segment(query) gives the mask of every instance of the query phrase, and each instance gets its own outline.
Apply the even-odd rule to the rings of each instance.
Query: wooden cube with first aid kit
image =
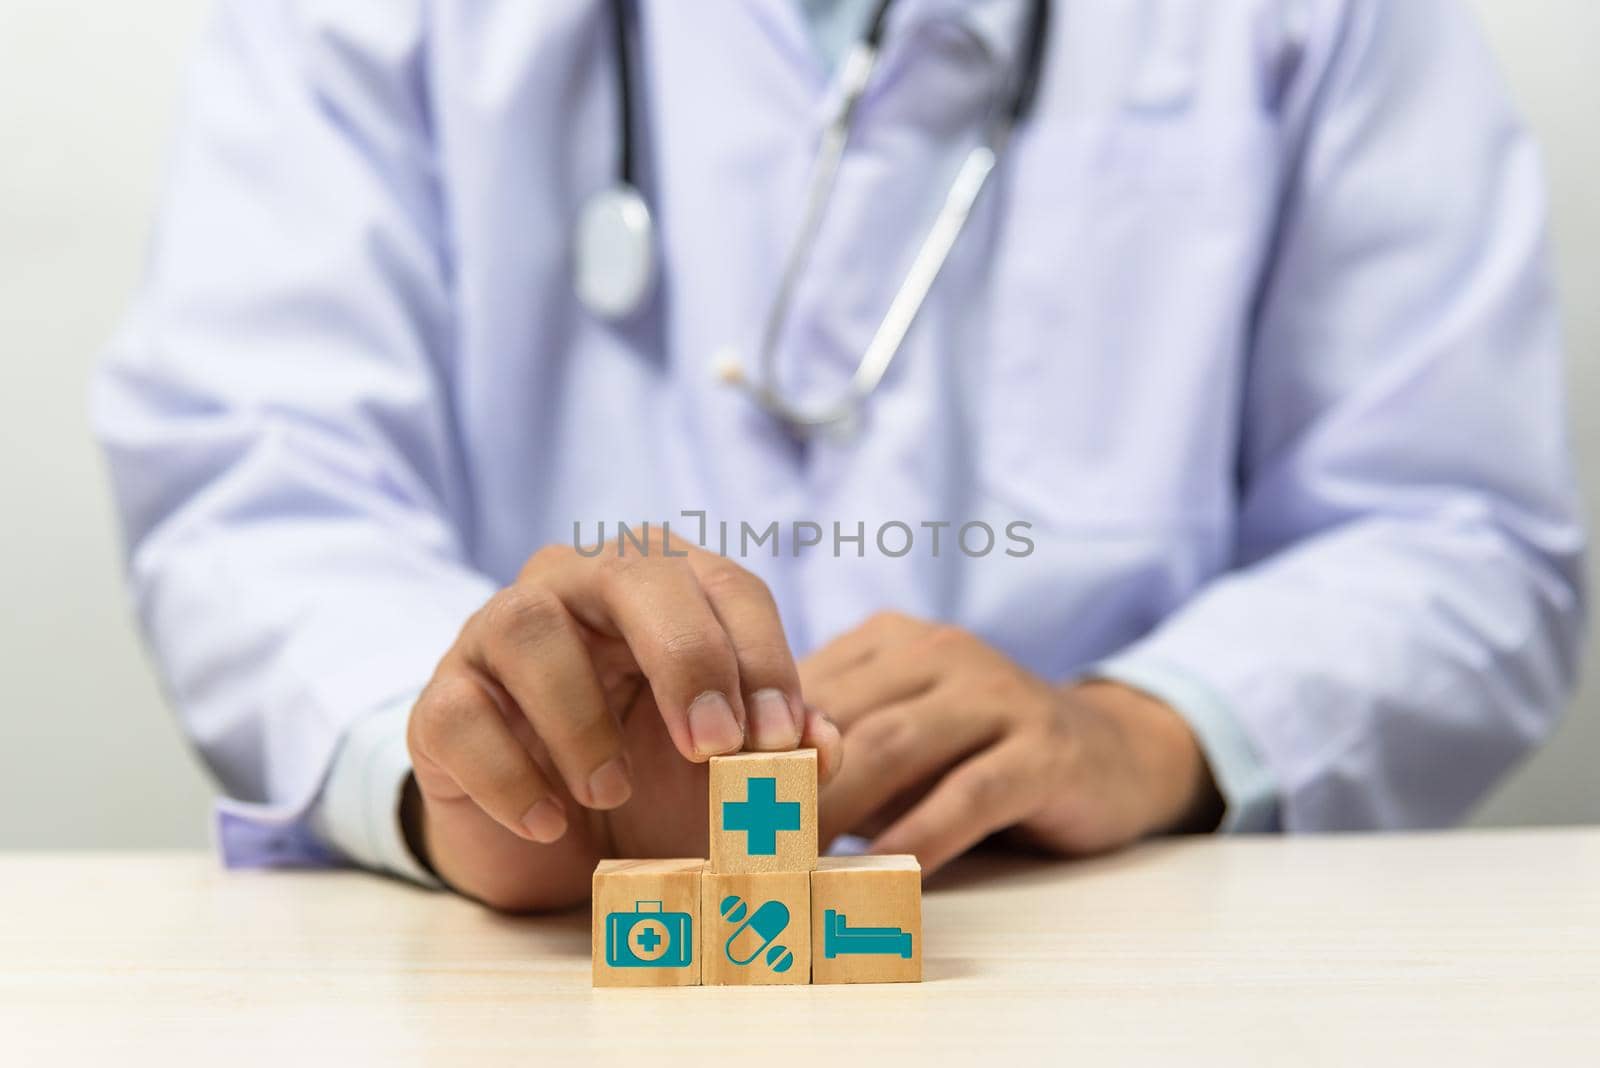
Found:
[[[701,963],[699,954],[701,878],[706,861],[698,859],[605,860],[595,868],[592,885],[592,980],[595,987],[648,986],[690,986],[701,984]]]
[[[711,758],[709,770],[709,860],[605,861],[596,869],[594,880],[593,949],[595,986],[756,985],[921,981],[921,871],[915,857],[818,857],[818,769],[815,749],[776,753],[744,753]]]

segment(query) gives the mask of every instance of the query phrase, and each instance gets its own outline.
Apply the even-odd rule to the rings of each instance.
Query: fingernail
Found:
[[[808,714],[815,715],[821,723],[831,730],[836,736],[840,733],[836,722],[827,713],[827,712],[816,706],[807,704],[805,707]]]
[[[844,756],[841,734],[837,726],[825,713],[813,706],[807,705],[808,714],[815,718],[811,724],[811,734],[824,766],[819,770],[824,781],[831,780],[842,767]]]
[[[688,716],[692,743],[698,756],[706,757],[732,752],[743,746],[743,734],[727,698],[720,692],[711,691],[702,694],[690,705]]]
[[[534,804],[523,816],[522,824],[532,838],[542,843],[552,843],[563,835],[567,826],[567,820],[562,805],[555,798],[546,798]]]
[[[752,698],[752,736],[756,748],[767,750],[791,749],[800,742],[800,726],[796,719],[792,705],[781,691],[774,689],[766,689],[757,692]]]
[[[622,757],[617,757],[605,763],[593,772],[587,782],[593,807],[601,809],[613,809],[623,804],[631,795],[631,783],[627,765]]]
[[[821,729],[820,733],[826,738],[831,738],[831,741],[836,744],[842,742],[842,735],[836,723],[823,714],[820,718]]]

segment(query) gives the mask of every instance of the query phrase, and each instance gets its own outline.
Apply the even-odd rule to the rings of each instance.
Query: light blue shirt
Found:
[[[877,0],[797,0],[808,24],[812,40],[830,72],[836,68],[855,41],[861,37],[867,22],[877,4]]]
[[[741,559],[770,584],[801,654],[885,607],[959,623],[1050,680],[1104,673],[1162,696],[1193,724],[1227,801],[1229,829],[1438,826],[1455,820],[1550,727],[1570,690],[1582,630],[1582,543],[1564,430],[1560,344],[1547,269],[1541,169],[1472,24],[1450,0],[1056,4],[1041,93],[855,437],[799,444],[713,374],[722,353],[753,360],[834,84],[792,0],[641,3],[646,188],[661,225],[662,283],[649,310],[620,328],[587,315],[572,296],[570,234],[579,204],[612,176],[618,136],[604,5],[588,0],[487,4],[227,2],[201,53],[144,287],[97,380],[93,411],[118,493],[137,608],[176,705],[226,792],[221,844],[234,863],[358,862],[418,875],[395,827],[406,708],[463,621],[540,546],[615,525],[706,511],[715,548],[720,522],[786,532]],[[793,398],[831,398],[853,369],[1019,49],[1023,2],[900,0],[778,362]],[[954,533],[974,522],[1026,531],[1029,554],[963,553]],[[914,529],[913,550],[894,556],[876,537],[898,521]],[[794,552],[794,521],[816,521],[823,544]]]

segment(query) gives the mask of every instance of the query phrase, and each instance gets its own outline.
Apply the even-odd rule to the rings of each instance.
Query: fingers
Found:
[[[562,837],[569,818],[561,798],[591,809],[616,809],[632,796],[633,784],[621,729],[600,672],[638,671],[646,678],[672,744],[685,756],[696,761],[743,748],[747,735],[758,749],[789,749],[809,738],[819,749],[820,772],[830,776],[840,763],[840,735],[826,720],[809,720],[799,697],[799,680],[773,597],[761,581],[733,563],[702,553],[584,558],[564,547],[536,553],[515,584],[497,594],[471,619],[412,718],[411,740],[419,785],[432,799],[468,798],[499,824],[522,837],[546,843]],[[551,788],[557,775],[566,792]]]
[[[940,695],[929,694],[885,707],[855,724],[844,741],[852,759],[822,796],[822,817],[828,835],[859,831],[861,824],[903,793],[927,781],[965,757],[995,742],[1004,726],[997,720],[976,714],[974,710]]]
[[[567,812],[541,769],[513,735],[491,690],[464,671],[439,675],[420,697],[408,725],[408,742],[419,787],[426,796],[447,800],[464,795],[502,826],[522,838],[542,843],[556,842],[567,831]]]
[[[807,660],[801,669],[807,700],[823,710],[846,732],[857,720],[889,704],[910,700],[926,692],[950,665],[944,635],[955,636],[950,628],[896,613],[878,613],[856,629],[830,643]]]
[[[843,744],[839,730],[824,713],[814,707],[806,706],[806,724],[801,745],[816,749],[818,756],[819,785],[826,785],[836,777],[842,769],[844,757]]]
[[[679,559],[648,556],[583,560],[574,554],[562,566],[549,568],[543,580],[577,618],[596,630],[623,640],[648,681],[675,747],[687,758],[698,761],[737,750],[744,745],[746,714],[734,645],[718,619],[694,572]]]
[[[808,692],[813,685],[822,683],[863,663],[884,648],[903,641],[929,625],[905,614],[885,611],[874,614],[857,627],[835,638],[807,657],[801,669],[803,682]]]
[[[993,833],[1027,819],[1040,806],[1043,789],[1050,789],[1047,748],[1025,735],[1015,735],[957,767],[918,804],[871,844],[874,853],[909,853],[917,856],[925,872],[932,872]]]
[[[873,646],[863,639],[859,628],[839,635],[810,654],[801,665],[803,684],[808,694],[815,687],[851,669],[869,658],[874,650]]]
[[[575,800],[589,808],[612,809],[626,802],[633,790],[618,723],[607,706],[576,621],[557,597],[534,586],[516,585],[498,592],[464,629],[459,647],[467,660],[503,687],[545,746]]]
[[[926,694],[938,679],[942,664],[923,645],[912,643],[883,650],[840,674],[809,686],[806,691],[807,700],[826,712],[842,730],[848,732],[866,717],[872,716],[890,705],[912,701]]]
[[[800,697],[800,681],[775,601],[763,580],[729,561],[707,554],[693,554],[689,561],[719,623],[731,641],[748,719],[749,747],[759,750],[787,750],[799,745],[806,725],[806,711]]]

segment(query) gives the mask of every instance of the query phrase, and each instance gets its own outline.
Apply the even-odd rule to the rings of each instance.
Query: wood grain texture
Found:
[[[756,873],[715,873],[708,870],[702,876],[702,982],[706,985],[804,985],[811,979],[810,872]],[[787,914],[785,927],[768,940],[758,928],[764,918],[755,914],[768,902],[780,902]],[[786,959],[782,953],[767,957],[779,948],[789,951],[783,969],[776,967]],[[746,965],[735,961],[750,958],[753,951],[757,953]]]
[[[499,917],[468,901],[356,872],[224,872],[204,854],[0,854],[0,1037],[7,1065],[119,1066],[463,1065],[512,1068],[573,1063],[695,1066],[761,1054],[761,1066],[1003,1064],[1514,1064],[1531,1066],[1592,1064],[1600,1034],[1600,829],[1410,835],[1168,840],[1087,862],[975,857],[929,879],[924,894],[924,983],[783,988],[592,989],[589,910],[537,918]]]
[[[606,860],[599,863],[592,878],[592,984],[597,987],[643,986],[650,987],[699,985],[702,977],[698,944],[700,928],[700,881],[706,862],[702,859],[656,859],[648,860]]]
[[[780,753],[743,753],[710,759],[709,822],[711,871],[719,873],[811,871],[816,865],[818,853],[817,802],[817,754],[813,748]],[[756,856],[747,847],[751,837],[744,831],[724,829],[725,803],[742,805],[750,799],[750,779],[775,778],[775,796],[779,803],[799,803],[799,829],[778,831],[775,836],[776,853]]]
[[[914,856],[823,857],[811,877],[813,983],[921,982],[922,976],[923,942],[921,897],[922,872]],[[906,939],[880,934],[868,936],[860,933],[864,928],[900,930]],[[881,950],[903,943],[910,956]],[[872,952],[862,952],[864,939],[870,939]],[[857,935],[844,934],[845,925]]]

